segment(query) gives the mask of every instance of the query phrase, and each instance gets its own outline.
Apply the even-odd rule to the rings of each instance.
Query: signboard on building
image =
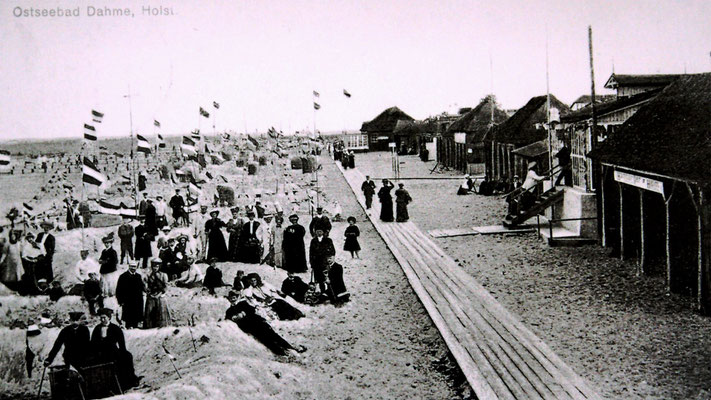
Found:
[[[663,195],[664,191],[663,182],[657,180],[628,173],[615,170],[614,173],[614,177],[615,181],[627,184],[633,186],[641,188],[647,190],[659,193]]]
[[[461,132],[459,133],[455,133],[454,135],[454,139],[455,143],[466,143],[466,133]]]
[[[394,148],[396,147],[396,143],[394,142],[389,142],[389,146],[390,148]]]

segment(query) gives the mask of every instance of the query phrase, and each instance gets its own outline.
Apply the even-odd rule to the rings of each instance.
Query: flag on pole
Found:
[[[112,204],[102,199],[102,200],[99,201],[99,212],[103,214],[114,215],[121,215],[121,207],[117,205]]]
[[[191,132],[191,137],[195,140],[200,140],[200,131],[197,129],[196,129]]]
[[[99,186],[106,182],[107,178],[103,175],[89,158],[83,156],[83,172],[82,181],[92,185]]]
[[[102,122],[104,115],[104,114],[98,111],[92,109],[92,118],[93,122],[100,123]]]
[[[202,192],[201,188],[192,176],[191,175],[190,181],[188,187],[189,191],[193,192],[198,196],[202,195],[203,192]]]
[[[95,127],[87,124],[84,124],[84,139],[90,141],[96,141],[97,139],[96,130],[95,132]]]
[[[315,110],[319,110],[321,107],[318,103],[314,102],[313,105],[313,106]]]
[[[151,146],[147,139],[143,136],[139,134],[136,135],[137,139],[137,149],[135,149],[139,152],[142,152],[146,154],[150,154],[151,152]]]
[[[183,140],[181,146],[182,153],[185,155],[192,156],[196,155],[197,153],[195,146],[195,142],[190,137],[184,136],[183,135]]]
[[[350,98],[351,96],[351,94],[345,89],[343,89],[343,93],[345,97]]]
[[[248,140],[258,149],[259,147],[259,142],[255,139],[249,135],[247,135]]]
[[[159,148],[165,148],[166,146],[166,144],[162,135],[160,134],[157,135],[158,139],[158,142]]]
[[[5,150],[0,150],[0,166],[4,166],[9,165],[11,160],[10,153],[9,151]]]
[[[34,210],[34,208],[28,204],[23,202],[23,215],[26,217],[30,217],[32,214]]]
[[[318,92],[314,90],[313,92],[313,96],[316,97],[320,97],[320,96],[319,92]]]
[[[213,106],[215,109],[219,109],[220,106],[219,103],[218,103],[214,101],[213,102]]]
[[[135,208],[128,207],[127,205],[122,202],[121,204],[120,202],[120,210],[119,212],[121,216],[136,218],[137,216],[137,212]]]
[[[154,120],[154,126],[160,128],[161,126],[160,122],[156,120]]]
[[[200,106],[199,111],[200,115],[206,118],[209,118],[210,114],[205,110],[201,107]]]

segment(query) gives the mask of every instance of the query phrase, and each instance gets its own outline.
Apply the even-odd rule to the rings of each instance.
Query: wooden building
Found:
[[[405,113],[397,107],[392,107],[385,110],[372,120],[363,123],[361,129],[361,133],[368,135],[368,145],[370,151],[387,151],[390,142],[395,142],[398,149],[401,145],[400,140],[403,138],[395,136],[394,131],[397,125],[398,121],[414,121],[412,117]]]
[[[574,111],[590,106],[592,103],[591,98],[592,100],[592,95],[582,95],[574,101],[571,105],[571,110]],[[596,99],[595,104],[599,104],[609,102],[617,99],[617,95],[595,95]]]
[[[661,89],[667,86],[683,75],[677,74],[630,75],[626,74],[617,74],[613,73],[608,79],[605,85],[606,88],[615,90],[618,98],[631,96],[652,90]]]
[[[640,274],[664,276],[668,291],[696,295],[698,309],[705,315],[711,315],[711,166],[711,73],[680,77],[641,108],[592,152],[588,155],[602,164],[601,206],[597,213],[602,220],[602,238],[604,246],[613,248],[620,257],[638,260]]]
[[[442,165],[468,173],[477,174],[483,174],[486,151],[484,141],[486,134],[493,126],[505,121],[508,117],[505,111],[499,108],[493,96],[487,96],[474,108],[465,113],[450,125],[446,131],[441,135],[441,146],[438,146],[438,160]]]
[[[543,140],[547,140],[548,134],[546,125],[548,121],[547,95],[532,97],[527,104],[502,123],[487,133],[484,139],[486,150],[486,174],[491,178],[496,180],[501,179],[511,180],[514,175],[525,176],[527,171],[526,167],[516,164],[513,153],[515,149]],[[569,107],[551,94],[550,101],[551,115],[566,115],[569,111]],[[539,169],[541,173],[545,169]]]

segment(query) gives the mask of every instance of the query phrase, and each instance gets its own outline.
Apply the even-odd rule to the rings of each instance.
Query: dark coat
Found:
[[[394,220],[393,213],[393,205],[392,198],[390,193],[393,187],[391,184],[387,186],[383,186],[378,192],[378,197],[381,204],[381,208],[380,219],[385,222],[391,222]]]
[[[221,262],[227,261],[228,252],[224,237],[220,228],[228,226],[221,220],[216,218],[206,221],[205,226],[205,230],[207,234],[208,242],[208,255],[207,253],[208,260],[214,257],[218,259]]]
[[[255,233],[259,230],[259,221],[251,221],[252,228],[250,232],[250,222],[245,222],[242,227],[241,230],[238,243],[238,254],[240,262],[249,263],[259,263],[261,260],[261,245]]]
[[[108,274],[117,271],[118,257],[116,250],[111,247],[103,249],[99,260],[100,266],[100,274]]]
[[[326,266],[326,258],[329,256],[335,256],[336,252],[332,240],[324,236],[320,242],[315,236],[310,243],[310,253],[309,255],[311,267],[314,272],[314,278],[317,282],[321,282],[325,279],[324,270]]]
[[[328,217],[324,215],[317,215],[313,217],[313,218],[309,226],[311,236],[315,236],[315,232],[317,229],[321,229],[327,237],[332,227],[331,223]]]
[[[80,325],[75,329],[71,326],[64,327],[60,332],[53,346],[48,355],[47,360],[52,362],[62,346],[64,347],[63,357],[66,363],[71,365],[76,368],[83,367],[86,363],[87,348],[89,350],[90,342],[89,330],[85,325]]]
[[[152,236],[145,225],[138,225],[135,229],[136,240],[135,241],[135,257],[138,259],[145,257],[152,257],[152,252],[150,244]]]
[[[122,307],[122,320],[129,326],[133,326],[143,319],[143,293],[145,289],[142,277],[139,273],[131,274],[129,270],[119,276],[116,288],[116,297],[117,301]]]
[[[285,228],[282,241],[283,259],[283,268],[288,271],[298,273],[307,271],[304,237],[306,232],[304,227],[298,224],[294,224]]]
[[[281,288],[282,293],[293,298],[297,301],[303,303],[306,291],[308,290],[308,285],[301,278],[297,276],[293,276],[292,278],[287,277],[283,282]]]

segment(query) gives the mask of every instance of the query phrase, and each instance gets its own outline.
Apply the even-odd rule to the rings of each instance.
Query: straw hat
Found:
[[[536,161],[532,161],[528,163],[528,169],[532,169],[532,168],[536,167],[537,163]]]

